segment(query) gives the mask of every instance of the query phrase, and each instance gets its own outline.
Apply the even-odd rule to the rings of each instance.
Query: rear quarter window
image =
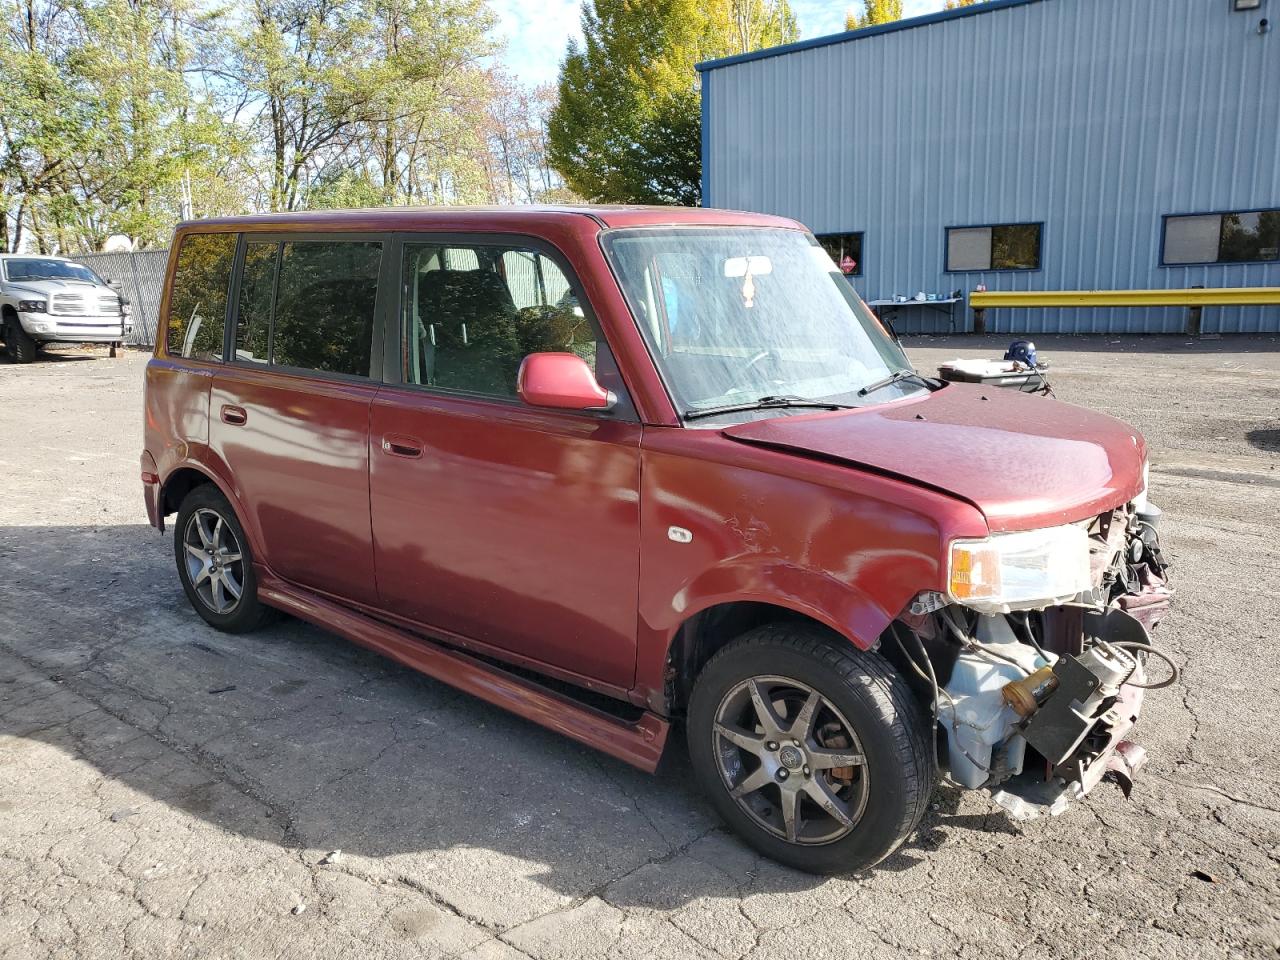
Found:
[[[167,322],[167,351],[172,356],[208,361],[221,361],[223,354],[223,342],[229,285],[238,235],[230,233],[189,234],[183,238],[179,249],[171,286]]]

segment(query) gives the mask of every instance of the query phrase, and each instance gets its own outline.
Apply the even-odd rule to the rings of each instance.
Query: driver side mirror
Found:
[[[616,394],[600,386],[588,364],[582,358],[570,353],[545,352],[529,354],[522,360],[517,379],[517,394],[528,405],[558,409],[588,411],[608,411],[617,404]]]

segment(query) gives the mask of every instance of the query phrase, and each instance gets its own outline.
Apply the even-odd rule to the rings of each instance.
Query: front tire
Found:
[[[863,651],[808,624],[774,623],[752,630],[720,650],[701,671],[689,702],[687,729],[691,758],[700,783],[721,816],[747,842],[768,857],[805,872],[820,874],[847,873],[873,866],[894,851],[920,823],[935,779],[928,717],[902,677],[878,653]]]
[[[15,363],[30,363],[35,359],[37,344],[34,338],[25,331],[17,317],[10,316],[5,325],[4,336],[9,355]]]
[[[206,483],[192,489],[185,497],[178,511],[174,533],[175,558],[185,593],[196,612],[212,626],[225,632],[240,633],[252,631],[262,624],[270,610],[258,600],[251,548],[233,508],[215,485]]]

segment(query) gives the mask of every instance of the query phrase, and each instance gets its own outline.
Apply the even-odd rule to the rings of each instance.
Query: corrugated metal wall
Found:
[[[991,290],[1118,289],[1280,285],[1280,263],[1159,267],[1163,214],[1280,208],[1280,9],[1271,10],[1273,31],[1260,36],[1256,25],[1269,10],[1235,14],[1227,0],[1042,0],[970,16],[715,68],[703,72],[706,205],[792,215],[817,232],[864,231],[863,273],[853,284],[868,299],[987,286]],[[1034,272],[944,273],[946,226],[1043,221],[1042,269]],[[1034,332],[1178,332],[1185,327],[1186,309],[992,310],[988,328]],[[1204,332],[1280,332],[1280,308],[1205,308]]]

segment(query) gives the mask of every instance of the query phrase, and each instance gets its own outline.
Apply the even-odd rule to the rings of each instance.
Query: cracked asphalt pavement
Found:
[[[1166,510],[1164,537],[1180,594],[1159,638],[1184,669],[1179,685],[1152,695],[1137,735],[1152,757],[1129,802],[1109,784],[1056,820],[1014,825],[982,794],[938,788],[923,826],[899,854],[869,873],[827,880],[797,874],[756,856],[727,833],[695,791],[679,736],[656,777],[638,772],[292,619],[247,637],[216,634],[188,606],[174,571],[171,542],[146,526],[138,477],[144,357],[67,349],[28,367],[0,366],[0,958],[466,958],[901,957],[1280,957],[1280,685],[1275,623],[1280,589],[1280,342],[1274,337],[1188,342],[1186,338],[1038,338],[1060,396],[1125,418],[1147,433],[1153,449],[1152,498]],[[908,352],[923,371],[952,356],[1000,356],[1008,338],[910,339]]]

